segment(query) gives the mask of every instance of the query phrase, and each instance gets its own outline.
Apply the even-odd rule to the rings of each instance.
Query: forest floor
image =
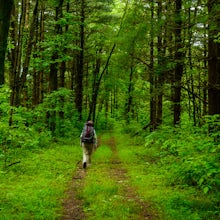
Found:
[[[159,218],[155,211],[153,211],[150,203],[143,200],[137,192],[135,187],[131,186],[127,172],[126,168],[123,166],[123,162],[119,159],[115,138],[111,137],[107,140],[99,140],[99,146],[106,145],[111,151],[111,156],[109,160],[103,165],[103,162],[98,163],[97,161],[95,164],[97,170],[100,163],[106,169],[105,173],[108,173],[110,179],[120,186],[120,197],[122,202],[126,203],[130,202],[131,206],[135,207],[133,211],[129,211],[130,214],[124,219],[146,219],[150,220]],[[64,220],[69,220],[96,219],[96,217],[90,218],[87,215],[84,210],[84,203],[87,203],[83,199],[79,194],[83,191],[85,186],[87,183],[86,177],[90,172],[94,172],[94,170],[91,170],[89,166],[87,169],[83,169],[80,161],[74,174],[71,182],[67,191],[67,197],[63,204],[64,208],[64,213],[61,219]],[[107,216],[106,219],[110,219]],[[102,175],[105,175],[104,172]]]
[[[204,194],[195,187],[187,185],[183,185],[173,179],[176,174],[172,172],[178,162],[173,155],[169,155],[163,156],[161,151],[154,144],[146,147],[142,138],[127,135],[119,132],[100,134],[99,146],[92,156],[92,165],[85,169],[82,168],[82,150],[78,144],[78,137],[70,140],[61,140],[57,143],[52,143],[47,148],[25,149],[11,149],[8,154],[12,162],[14,154],[14,161],[20,161],[12,165],[8,166],[7,170],[0,170],[0,220],[44,219],[79,220],[116,220],[120,219],[127,220],[139,220],[143,219],[154,220],[160,219],[167,220],[196,220],[211,219],[215,220],[219,219],[219,197],[212,194]],[[2,160],[0,160],[0,167],[4,165]]]

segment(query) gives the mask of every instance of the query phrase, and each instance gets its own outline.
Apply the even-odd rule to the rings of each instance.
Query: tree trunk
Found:
[[[175,50],[175,63],[176,61],[174,76],[174,86],[173,103],[174,123],[174,125],[176,125],[180,123],[181,109],[181,81],[183,73],[183,54],[184,56],[182,49],[182,36],[181,38],[182,24],[181,12],[182,6],[182,0],[176,0],[175,3]]]
[[[85,1],[83,0],[81,0],[80,17],[81,15],[80,34],[80,49],[79,53],[77,57],[77,67],[76,76],[75,95],[75,104],[79,114],[79,120],[83,119],[82,118],[82,109],[83,91],[83,82],[84,64],[84,39],[85,35],[84,30],[85,12],[84,10],[85,6]]]
[[[25,19],[26,9],[24,0],[23,0],[21,6],[17,5],[13,7],[13,11],[12,12],[15,19],[12,20],[11,27],[12,27],[10,35],[11,39],[11,43],[12,42],[14,47],[11,51],[9,55],[9,58],[11,62],[10,81],[10,87],[12,91],[11,94],[10,101],[10,105],[13,106],[19,106],[20,104],[20,93],[21,77],[20,79],[21,72],[22,66],[21,68],[22,58],[22,50],[24,33]],[[19,17],[19,21],[18,23],[16,19],[18,19],[17,16]],[[19,11],[20,7],[21,7],[22,12]]]
[[[43,102],[44,92],[44,88],[43,84],[44,80],[44,75],[43,70],[40,70],[39,74],[38,72],[38,86],[37,90],[38,90],[37,94],[39,95],[38,98],[38,104]],[[43,42],[44,40],[44,36],[45,28],[44,24],[45,16],[45,6],[43,2],[41,2],[41,7],[40,24],[40,41]],[[41,51],[44,49],[40,48]]]
[[[196,116],[196,101],[194,83],[193,71],[192,54],[192,46],[191,42],[193,33],[192,34],[191,23],[192,23],[191,18],[191,8],[189,8],[188,11],[188,25],[189,23],[188,32],[188,46],[187,44],[188,50],[189,68],[190,72],[189,73],[189,80],[187,80],[188,82],[189,95],[188,100],[189,98],[189,116],[191,116],[191,103],[192,101],[193,109],[193,117],[194,125],[195,127],[197,123]],[[194,12],[196,16],[196,14],[197,8],[195,8]]]
[[[24,1],[23,0],[21,6],[17,5],[13,5],[12,10],[12,14],[14,18],[11,23],[11,29],[10,33],[11,41],[14,47],[15,48],[12,48],[9,54],[10,66],[9,82],[11,90],[10,99],[10,106],[14,106],[18,107],[20,104],[20,92],[19,94],[20,87],[20,83],[21,63],[22,51],[24,27],[25,22],[25,18],[24,16],[26,12],[25,9],[24,5]],[[9,125],[10,127],[13,123],[13,109],[11,109],[10,114],[9,121]],[[19,7],[21,7],[22,12],[19,17],[19,22],[17,22],[17,17],[19,13],[16,11],[19,11]]]
[[[33,79],[32,96],[32,107],[37,106],[35,105],[39,104],[39,83],[38,79],[39,80],[37,72],[35,68],[33,70]],[[39,27],[38,22],[38,18],[36,21],[35,37],[34,46],[34,50],[37,51],[37,44],[39,39],[38,38],[39,30],[38,25]],[[35,56],[36,58],[36,55]]]
[[[50,65],[49,80],[49,93],[50,93],[58,89],[58,62],[55,62]],[[55,106],[54,103],[51,107],[52,110],[49,112],[47,112],[47,116],[49,128],[52,133],[53,135],[56,129],[56,111],[54,110]],[[60,17],[62,14],[62,10],[63,0],[60,0],[58,5],[56,8],[55,21],[58,21]],[[55,28],[55,32],[57,35],[61,33],[62,31],[60,24],[56,24]],[[56,51],[55,50],[52,56],[52,60],[55,61],[58,59],[58,52]]]
[[[130,73],[129,80],[128,91],[127,95],[128,93],[127,101],[125,107],[125,115],[127,123],[129,123],[131,118],[132,108],[133,96],[132,98],[133,84],[133,71],[134,73],[133,66],[133,61],[131,61]]]
[[[208,1],[209,21],[209,32],[208,51],[209,55],[208,64],[208,111],[209,115],[220,114],[220,58],[219,60],[220,54],[220,45],[219,40],[215,42],[217,34],[219,34],[220,30],[220,19],[219,8],[220,0],[212,1],[214,0],[210,0]]]
[[[20,94],[22,94],[22,92],[27,93],[27,88],[25,84],[26,84],[26,78],[29,70],[29,66],[31,57],[32,51],[33,46],[36,41],[35,38],[38,26],[38,0],[36,0],[35,9],[34,7],[33,16],[32,22],[30,28],[29,35],[28,39],[26,52],[24,61],[23,65],[23,69],[20,82]],[[28,100],[23,100],[25,107]]]
[[[13,0],[0,0],[0,86],[4,84],[5,79],[4,74],[4,64],[6,51],[7,45],[8,31],[9,33],[10,20],[11,12],[13,5]]]
[[[90,119],[94,121],[95,121],[96,109],[97,99],[99,90],[100,82],[101,84],[101,80],[102,79],[98,78],[98,75],[100,71],[101,62],[100,58],[97,58],[96,63],[96,64],[93,74],[93,78],[94,76],[93,80],[92,95],[92,99],[90,105],[89,114],[87,119],[90,120]]]
[[[29,28],[29,24],[30,12],[30,0],[26,0],[25,6],[26,4],[26,9],[25,24],[25,28],[28,29]]]
[[[161,25],[160,23],[158,37],[157,39],[158,43],[157,42],[158,58],[158,66],[159,72],[158,70],[157,88],[157,105],[156,110],[157,108],[156,115],[156,126],[158,126],[162,124],[163,105],[163,90],[164,72],[164,62],[163,60],[165,56],[165,48],[163,48],[162,39],[163,33],[163,29]],[[162,14],[162,0],[158,0],[158,12],[157,10],[158,21],[161,22]]]
[[[149,78],[150,84],[150,131],[154,131],[156,128],[156,105],[155,88],[155,83],[154,66],[154,30],[153,24],[154,16],[154,1],[152,1],[151,6],[151,31],[150,38],[151,36],[150,43],[150,80]]]
[[[65,87],[65,78],[66,66],[66,62],[64,61],[61,62],[60,71],[60,82],[59,86],[61,87]],[[70,2],[67,2],[66,10],[67,14],[69,11],[69,6],[70,8],[69,3]],[[66,24],[65,31],[66,32],[68,32],[69,26],[70,25]],[[67,49],[65,47],[63,51],[64,55],[67,53]],[[63,14],[60,16],[63,17]]]
[[[203,62],[204,62],[204,73],[205,71],[204,76],[206,77],[204,77],[205,79],[203,85],[203,113],[201,114],[206,115],[207,115],[207,101],[208,103],[207,98],[207,77],[206,79],[207,75],[206,71],[207,69],[207,47],[205,44],[204,49],[204,58],[205,58]]]

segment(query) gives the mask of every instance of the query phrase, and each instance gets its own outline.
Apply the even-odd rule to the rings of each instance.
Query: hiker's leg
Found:
[[[85,143],[82,143],[83,155],[83,164],[86,163],[87,163],[88,157],[88,151],[87,147]]]
[[[91,161],[92,155],[94,151],[94,144],[92,143],[90,143],[89,150],[89,161],[88,161],[90,165],[91,163]]]

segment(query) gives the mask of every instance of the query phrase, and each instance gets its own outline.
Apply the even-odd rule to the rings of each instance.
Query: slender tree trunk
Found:
[[[127,101],[125,107],[125,112],[126,110],[125,114],[126,120],[129,124],[131,118],[132,108],[133,96],[132,98],[133,84],[133,61],[131,61],[130,73],[129,78],[128,92],[127,95],[128,93]]]
[[[26,9],[25,24],[25,28],[28,29],[29,29],[29,25],[30,11],[30,0],[26,0]]]
[[[191,18],[191,8],[189,8],[188,11],[188,22],[189,26],[188,31],[188,43],[189,65],[190,72],[189,75],[188,85],[190,93],[189,94],[189,111],[191,111],[191,109],[190,105],[192,101],[193,109],[193,117],[194,125],[195,127],[197,123],[196,118],[196,102],[194,84],[194,78],[192,73],[193,69],[192,56],[192,46],[191,44],[192,36],[191,23],[192,23]],[[195,8],[195,12],[196,14],[196,10]]]
[[[62,128],[64,124],[64,96],[60,96],[60,101],[59,118],[59,133],[62,137],[64,134]],[[66,65],[66,61],[62,61],[61,63],[60,70],[60,87],[63,88],[65,87],[65,79]],[[66,11],[68,14],[69,10],[69,2],[67,2]],[[66,32],[68,32],[68,28],[69,28],[68,24],[66,24],[65,31]],[[67,53],[67,49],[65,47],[63,51],[64,55]],[[63,13],[62,12],[61,17],[63,17]]]
[[[29,70],[29,66],[32,52],[32,49],[35,42],[36,42],[35,37],[38,24],[38,0],[36,0],[35,9],[34,7],[33,16],[32,22],[30,27],[29,36],[27,44],[27,47],[24,61],[23,65],[23,69],[20,82],[20,95],[22,92],[27,93],[27,88],[25,84],[26,84],[26,78]],[[25,106],[28,100],[22,100]]]
[[[9,55],[11,63],[10,85],[11,91],[12,89],[10,100],[10,105],[13,106],[19,106],[20,104],[20,92],[21,78],[20,78],[22,66],[21,67],[22,59],[22,54],[23,40],[25,23],[25,19],[26,9],[24,0],[22,0],[22,2],[21,6],[19,5],[14,6],[13,11],[12,11],[14,19],[12,21],[11,28],[12,26],[11,33],[11,40],[13,44],[14,48],[11,51],[10,55]],[[18,25],[17,23],[16,18],[20,13]]]
[[[61,62],[60,73],[60,87],[65,87],[65,78],[66,66],[66,62],[64,61]],[[67,14],[69,12],[69,8],[70,8],[69,2],[67,2],[66,10]],[[70,25],[66,24],[65,31],[66,32],[68,32],[69,26]],[[67,53],[67,49],[65,48],[64,47],[63,53],[65,54]],[[63,17],[63,14],[60,16]]]
[[[55,62],[50,65],[49,80],[49,93],[50,93],[57,90],[58,88],[58,62]],[[47,117],[49,125],[49,128],[53,135],[56,129],[56,111],[54,110],[49,111],[51,112],[47,112]],[[58,5],[56,8],[55,21],[58,21],[60,17],[62,14],[62,10],[63,0],[60,0]],[[55,27],[55,33],[58,35],[62,33],[62,29],[60,25],[60,24],[57,23]],[[58,59],[58,52],[56,51],[55,50],[52,56],[52,60],[55,61]],[[51,109],[54,109],[55,107],[54,103],[51,107]]]
[[[8,31],[9,33],[10,20],[11,12],[13,5],[13,0],[0,0],[0,86],[4,84],[5,79],[4,74],[4,67],[5,57],[7,45]]]
[[[152,1],[151,6],[151,32],[150,49],[150,85],[150,131],[154,131],[156,128],[156,105],[155,88],[155,83],[154,66],[154,30],[153,24],[154,16],[154,1]]]
[[[12,10],[12,14],[14,18],[11,23],[11,29],[10,33],[11,41],[14,47],[10,52],[9,56],[10,64],[10,68],[9,81],[11,90],[10,99],[10,105],[18,107],[20,104],[20,84],[21,64],[22,50],[23,40],[24,30],[25,18],[24,16],[26,13],[24,5],[25,4],[23,0],[22,1],[21,7],[19,4],[13,6]],[[10,112],[9,122],[9,126],[11,126],[13,122],[13,109],[11,109]],[[19,14],[20,14],[19,18],[19,22],[17,22],[18,17],[15,17]]]
[[[93,78],[92,99],[90,105],[89,113],[88,118],[88,120],[91,119],[94,121],[95,121],[96,109],[97,100],[99,89],[100,83],[101,81],[99,77],[98,79],[98,74],[99,74],[101,65],[101,61],[100,58],[97,58],[96,60],[96,64],[93,75],[95,77]]]
[[[39,81],[38,74],[35,68],[34,67],[33,74],[33,79],[32,96],[32,107],[37,106],[35,105],[39,104]],[[38,38],[39,32],[39,28],[38,19],[36,19],[35,28],[34,47],[34,51],[37,51],[37,44],[39,39]],[[35,58],[38,56],[34,55]]]
[[[158,71],[157,88],[158,93],[157,96],[157,105],[156,110],[157,108],[156,122],[156,126],[157,126],[162,124],[163,106],[163,89],[164,73],[164,69],[163,71],[164,65],[163,59],[165,56],[165,50],[162,43],[163,29],[161,25],[161,23],[159,27],[159,32],[157,40],[158,41],[157,45],[158,55],[158,67],[159,71]],[[157,10],[158,21],[161,22],[162,14],[162,0],[158,0],[158,12]]]
[[[84,40],[85,34],[84,30],[85,14],[85,10],[84,12],[85,6],[85,0],[81,0],[80,17],[81,15],[80,34],[80,51],[77,58],[77,67],[76,76],[75,95],[75,104],[79,114],[79,120],[83,119],[82,118],[82,111],[83,93],[83,82],[84,64]]]
[[[204,77],[205,79],[203,83],[203,113],[201,114],[206,115],[207,115],[207,101],[208,103],[207,98],[207,82],[206,78],[207,74],[206,72],[207,68],[207,47],[205,43],[204,48],[204,71],[205,71],[204,76],[206,77]]]
[[[131,57],[130,60],[130,70],[128,86],[127,93],[127,100],[125,104],[125,118],[127,122],[128,123],[129,123],[131,118],[132,118],[133,106],[132,107],[133,101],[133,82],[134,66],[134,49],[135,43],[133,40],[131,43],[132,50],[131,48],[130,57]]]
[[[183,54],[184,56],[182,49],[182,38],[181,34],[182,30],[182,21],[181,14],[182,4],[182,0],[175,0],[175,26],[176,24],[175,31],[175,61],[176,63],[174,75],[174,86],[173,103],[174,123],[174,125],[176,125],[180,123],[181,109],[181,81],[183,73]]]
[[[39,96],[38,97],[38,104],[43,102],[44,92],[44,84],[43,86],[44,80],[44,75],[43,70],[40,70],[39,74],[38,72],[38,92],[37,92]],[[44,40],[44,35],[45,29],[44,25],[45,15],[44,17],[45,13],[45,7],[44,2],[41,2],[41,7],[40,24],[40,42],[43,42]],[[43,51],[42,47],[41,49],[40,47],[40,51]]]

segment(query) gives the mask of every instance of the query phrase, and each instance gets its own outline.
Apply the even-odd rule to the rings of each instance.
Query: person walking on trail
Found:
[[[82,146],[83,154],[83,168],[85,168],[89,165],[91,164],[91,158],[92,154],[97,147],[97,138],[96,133],[94,127],[94,122],[90,120],[88,120],[85,124],[81,134],[80,137],[80,145]]]

